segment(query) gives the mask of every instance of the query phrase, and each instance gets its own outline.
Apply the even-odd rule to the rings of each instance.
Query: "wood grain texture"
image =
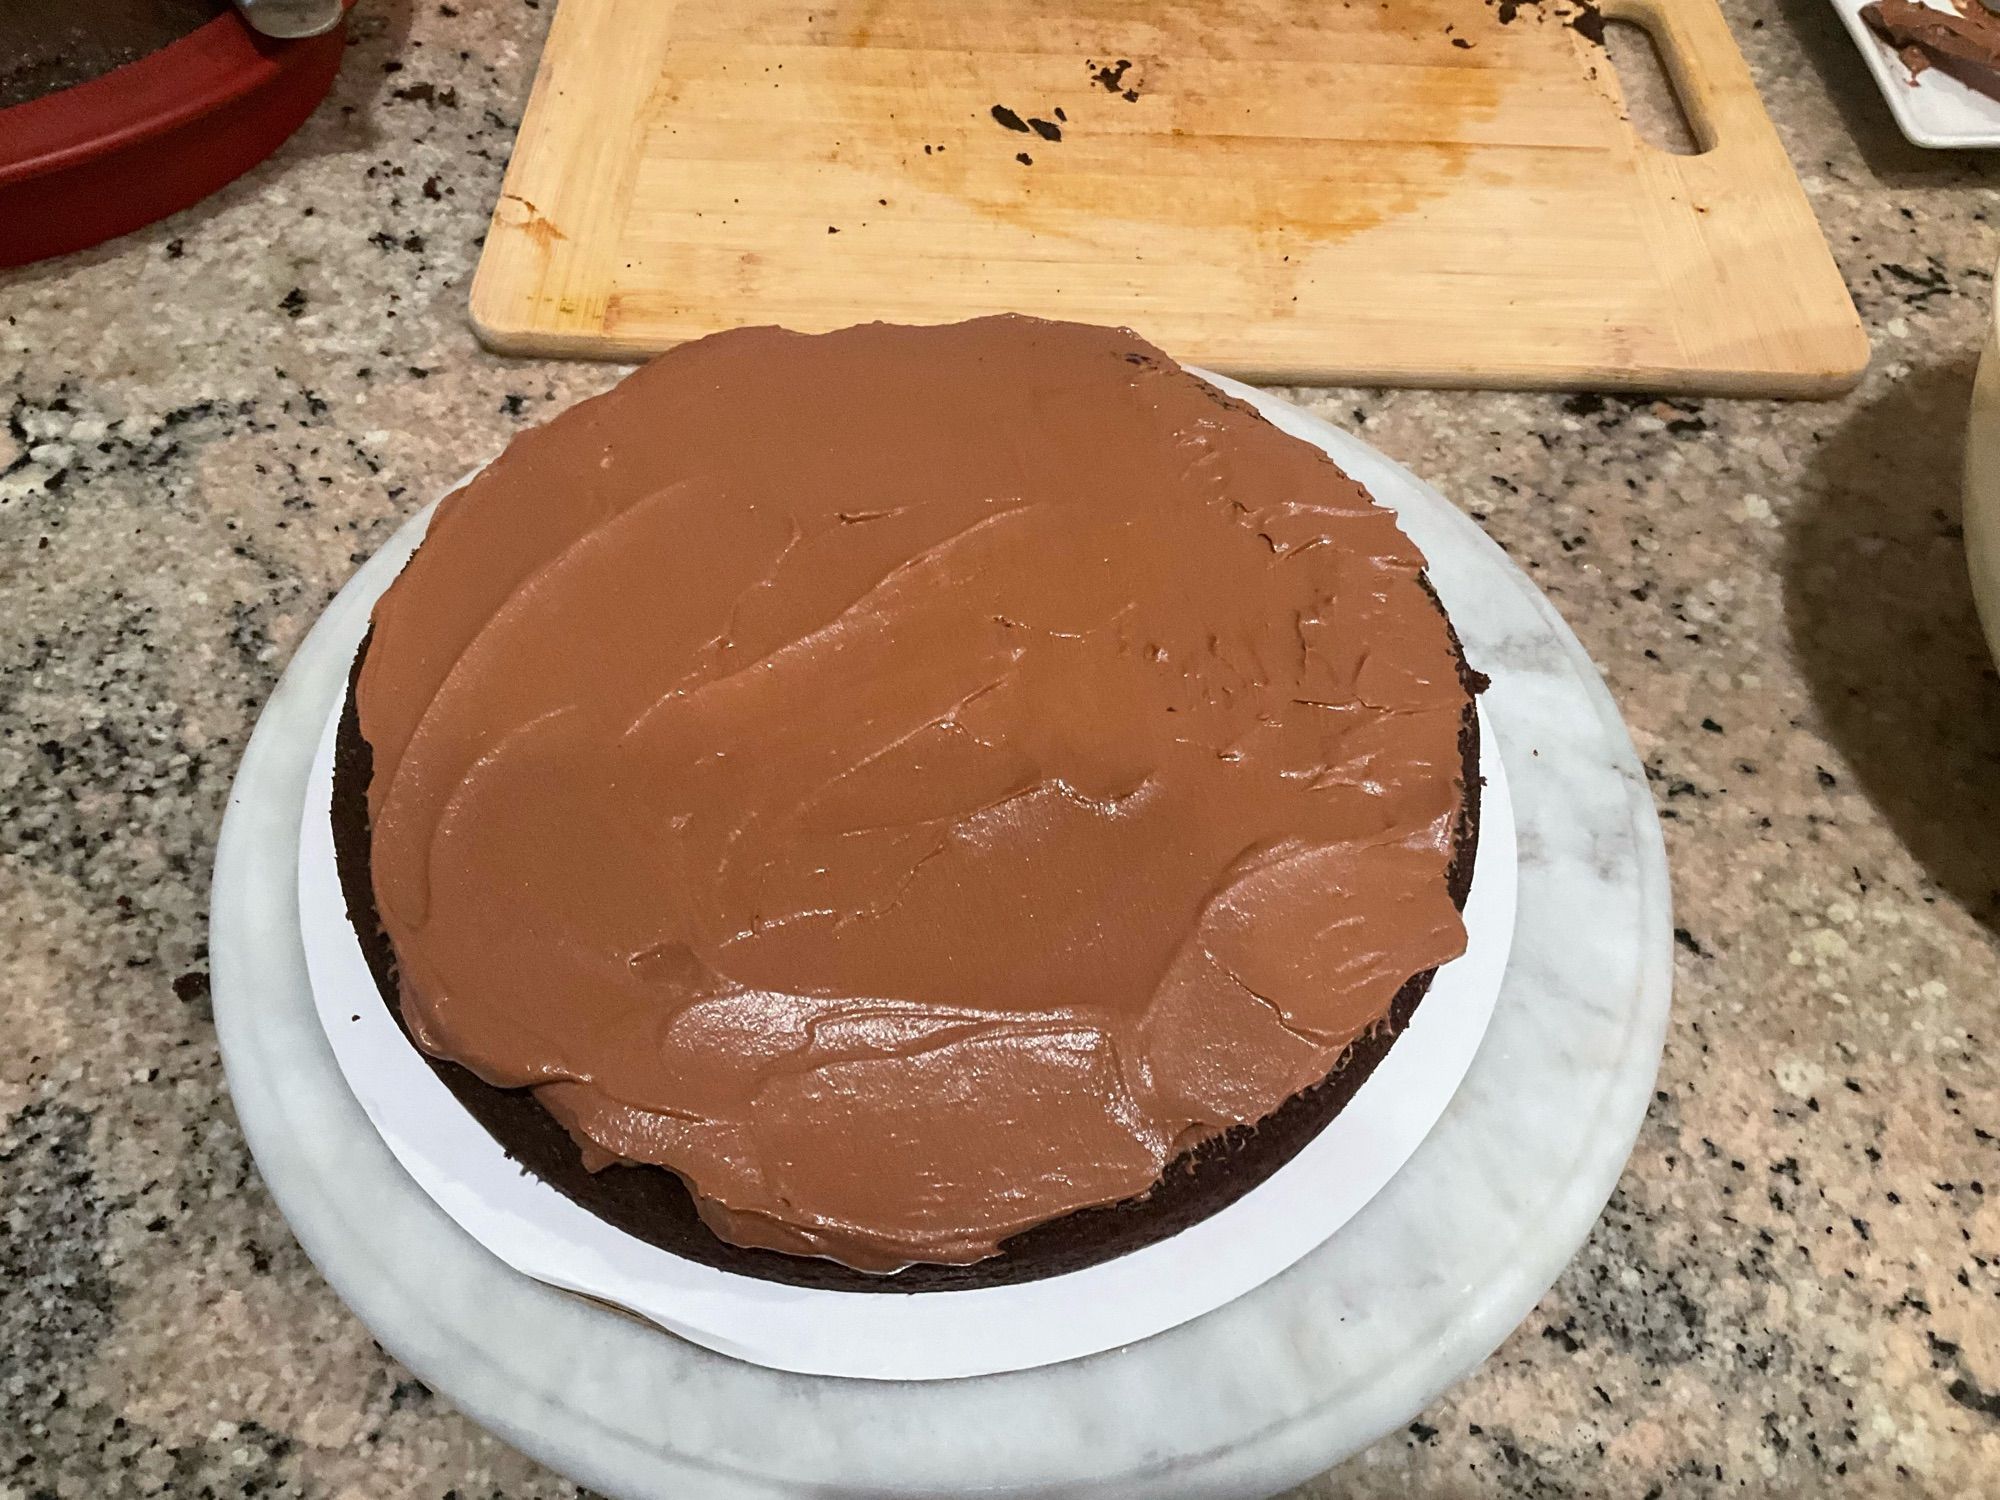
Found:
[[[1602,10],[1653,30],[1705,151],[1688,157],[1655,150],[1628,123],[1606,52],[1571,24],[1573,0],[1496,6],[1475,0],[1078,0],[1053,14],[1022,0],[747,0],[721,7],[664,0],[561,0],[472,292],[473,321],[489,345],[517,352],[631,358],[727,327],[766,322],[814,331],[872,319],[936,323],[1004,309],[1131,326],[1191,363],[1273,381],[1620,388],[1805,396],[1845,390],[1865,367],[1868,347],[1839,273],[1714,0],[1609,0]],[[995,104],[1060,129],[1059,141],[1001,124]]]

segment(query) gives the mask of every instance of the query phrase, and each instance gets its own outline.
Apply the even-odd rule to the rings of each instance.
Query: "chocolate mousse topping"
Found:
[[[916,1262],[970,1264],[1030,1226],[1146,1192],[1176,1155],[1320,1082],[1408,982],[1461,952],[1465,936],[1447,881],[1466,801],[1460,737],[1469,704],[1455,642],[1394,519],[1326,459],[1121,331],[998,317],[945,328],[861,327],[818,337],[749,329],[686,345],[515,443],[436,514],[427,541],[378,606],[355,697],[373,768],[368,794],[374,900],[398,961],[401,1016],[420,1046],[503,1088],[530,1087],[592,1165],[650,1163],[678,1173],[721,1238],[884,1272]]]

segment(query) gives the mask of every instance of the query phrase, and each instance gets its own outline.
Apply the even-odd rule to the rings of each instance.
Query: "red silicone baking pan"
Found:
[[[318,37],[287,42],[264,38],[232,10],[166,46],[103,76],[0,111],[0,265],[18,265],[91,246],[191,205],[262,161],[300,125],[327,93],[343,53],[345,25]]]

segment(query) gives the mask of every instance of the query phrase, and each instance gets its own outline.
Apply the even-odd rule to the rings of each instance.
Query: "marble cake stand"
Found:
[[[1672,960],[1664,849],[1646,783],[1614,704],[1571,631],[1502,551],[1437,493],[1357,440],[1277,400],[1222,381],[1283,427],[1321,446],[1402,516],[1477,663],[1494,681],[1485,703],[1512,786],[1520,851],[1519,910],[1507,978],[1482,1049],[1443,1119],[1394,1181],[1326,1244],[1274,1281],[1191,1324],[1123,1349],[1031,1372],[916,1385],[788,1375],[733,1361],[518,1275],[480,1249],[401,1171],[344,1084],[313,1010],[296,921],[297,834],[310,758],[375,600],[419,540],[421,516],[360,570],[306,639],[263,714],[234,785],[215,862],[211,935],[215,1014],[234,1102],[266,1183],[312,1260],[385,1348],[490,1430],[576,1480],[619,1498],[933,1495],[1254,1496],[1313,1475],[1405,1422],[1493,1351],[1539,1299],[1586,1236],[1616,1182],[1647,1106],[1667,1020]]]

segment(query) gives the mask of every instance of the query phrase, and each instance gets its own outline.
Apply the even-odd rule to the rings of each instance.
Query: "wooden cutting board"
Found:
[[[1682,157],[1649,146],[1626,118],[1596,11],[1572,0],[750,0],[561,0],[472,292],[473,321],[488,344],[509,352],[631,357],[730,326],[770,322],[813,331],[873,319],[934,323],[1003,309],[1131,326],[1186,361],[1265,381],[1616,387],[1775,395],[1828,395],[1852,385],[1867,361],[1866,340],[1813,215],[1714,0],[1606,0],[1603,15],[1638,20],[1655,34],[1705,152]]]

